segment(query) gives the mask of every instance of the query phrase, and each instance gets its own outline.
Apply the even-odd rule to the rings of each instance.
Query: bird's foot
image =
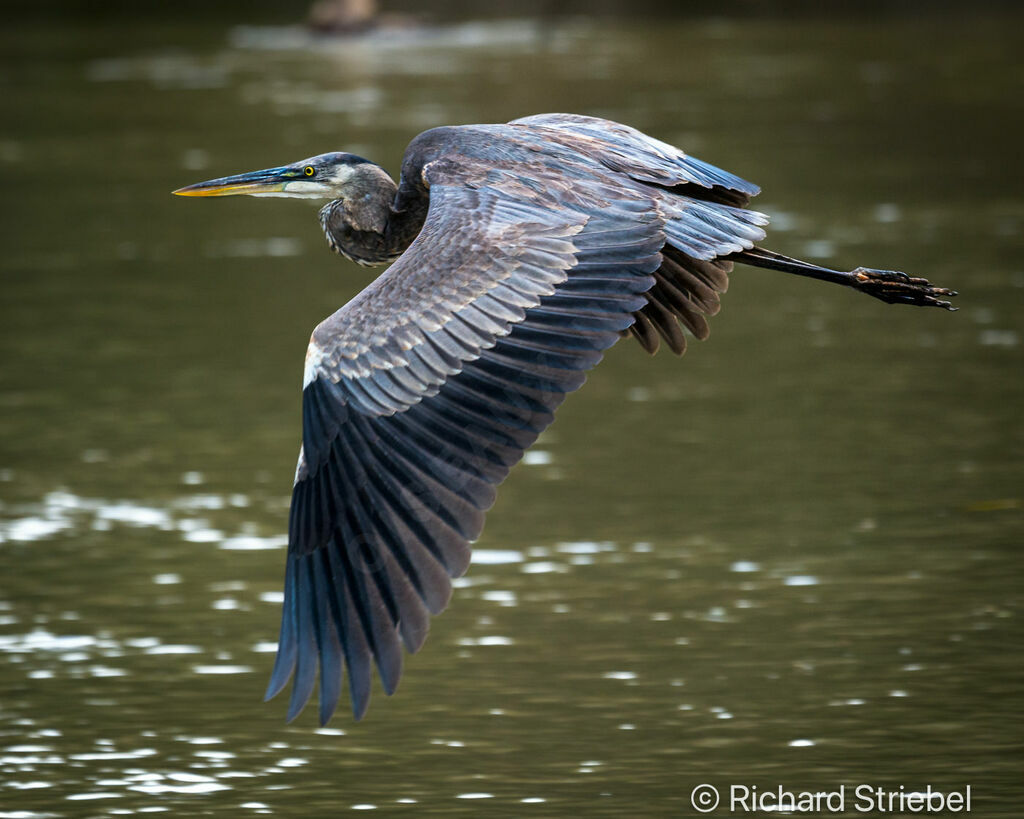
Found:
[[[950,302],[940,297],[954,297],[958,295],[956,291],[932,285],[927,279],[912,277],[902,272],[859,267],[851,272],[851,285],[858,290],[888,303],[901,303],[922,306],[934,306],[953,311],[957,310]]]

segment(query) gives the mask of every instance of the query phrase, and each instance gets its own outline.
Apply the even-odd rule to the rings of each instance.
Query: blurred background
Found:
[[[0,817],[113,816],[139,813],[324,816],[364,810],[415,815],[687,816],[696,783],[818,790],[865,783],[892,789],[972,790],[974,814],[1018,817],[1024,676],[1021,651],[1024,411],[1024,161],[1024,17],[1016,3],[886,2],[682,2],[351,2],[342,6],[291,2],[13,2],[0,32],[0,241]],[[260,704],[276,641],[290,483],[299,441],[301,364],[310,330],[376,276],[329,253],[309,203],[289,200],[180,200],[169,192],[188,183],[343,149],[364,155],[396,173],[407,141],[432,125],[501,121],[553,110],[619,119],[762,185],[756,206],[773,217],[767,247],[844,269],[860,265],[903,269],[961,291],[959,314],[890,306],[836,288],[760,270],[737,270],[708,342],[650,359],[630,340],[614,348],[503,488],[470,570],[392,699],[377,690],[367,719],[354,724],[343,705],[328,729],[317,729],[313,708],[285,727],[283,700]]]

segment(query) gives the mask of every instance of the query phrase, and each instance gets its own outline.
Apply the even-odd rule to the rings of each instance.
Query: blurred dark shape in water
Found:
[[[387,13],[381,14],[376,0],[316,0],[310,8],[306,20],[307,27],[317,32],[335,35],[347,35],[358,34],[372,30],[403,28],[416,26],[417,20],[413,15]]]

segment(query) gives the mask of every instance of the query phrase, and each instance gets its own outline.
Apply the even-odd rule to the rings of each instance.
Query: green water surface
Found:
[[[296,29],[235,26],[221,21],[10,21],[0,33],[0,240],[0,817],[92,817],[140,814],[315,817],[367,810],[416,816],[690,816],[694,785],[830,790],[866,783],[889,790],[971,791],[974,815],[1019,817],[1022,804],[1024,423],[1024,161],[1024,17],[1002,15],[825,20],[527,20],[447,25],[316,43]],[[368,156],[396,172],[406,142],[435,124],[501,121],[543,111],[578,111],[622,120],[761,184],[758,206],[773,217],[768,247],[830,265],[899,267],[961,291],[959,313],[892,307],[833,287],[762,270],[737,270],[708,342],[650,359],[630,340],[614,348],[503,487],[471,568],[390,700],[377,689],[367,719],[353,724],[345,708],[321,731],[312,708],[285,727],[285,701],[261,704],[277,633],[288,499],[299,441],[301,362],[310,330],[376,275],[330,254],[308,203],[284,200],[183,200],[168,192],[190,182],[344,149]]]

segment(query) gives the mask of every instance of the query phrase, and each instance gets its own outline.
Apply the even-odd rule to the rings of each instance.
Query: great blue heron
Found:
[[[186,196],[252,195],[329,199],[318,215],[331,248],[362,265],[395,262],[370,285],[313,331],[305,362],[302,441],[293,490],[280,643],[266,698],[276,695],[295,672],[288,719],[294,719],[310,697],[320,668],[319,721],[326,724],[340,698],[343,668],[347,667],[354,716],[361,719],[368,705],[373,661],[388,695],[397,687],[402,667],[401,643],[412,653],[424,643],[430,616],[447,606],[452,578],[463,574],[498,485],[553,418],[554,410],[619,337],[631,332],[650,354],[662,338],[677,355],[687,346],[680,324],[703,340],[735,261],[842,284],[888,302],[952,308],[946,298],[956,293],[902,273],[862,268],[842,273],[757,248],[768,218],[745,208],[758,187],[625,125],[583,116],[549,113],[502,124],[435,128],[416,136],[406,151],[397,185],[380,166],[349,153],[329,153],[283,166],[202,182],[174,192]]]

